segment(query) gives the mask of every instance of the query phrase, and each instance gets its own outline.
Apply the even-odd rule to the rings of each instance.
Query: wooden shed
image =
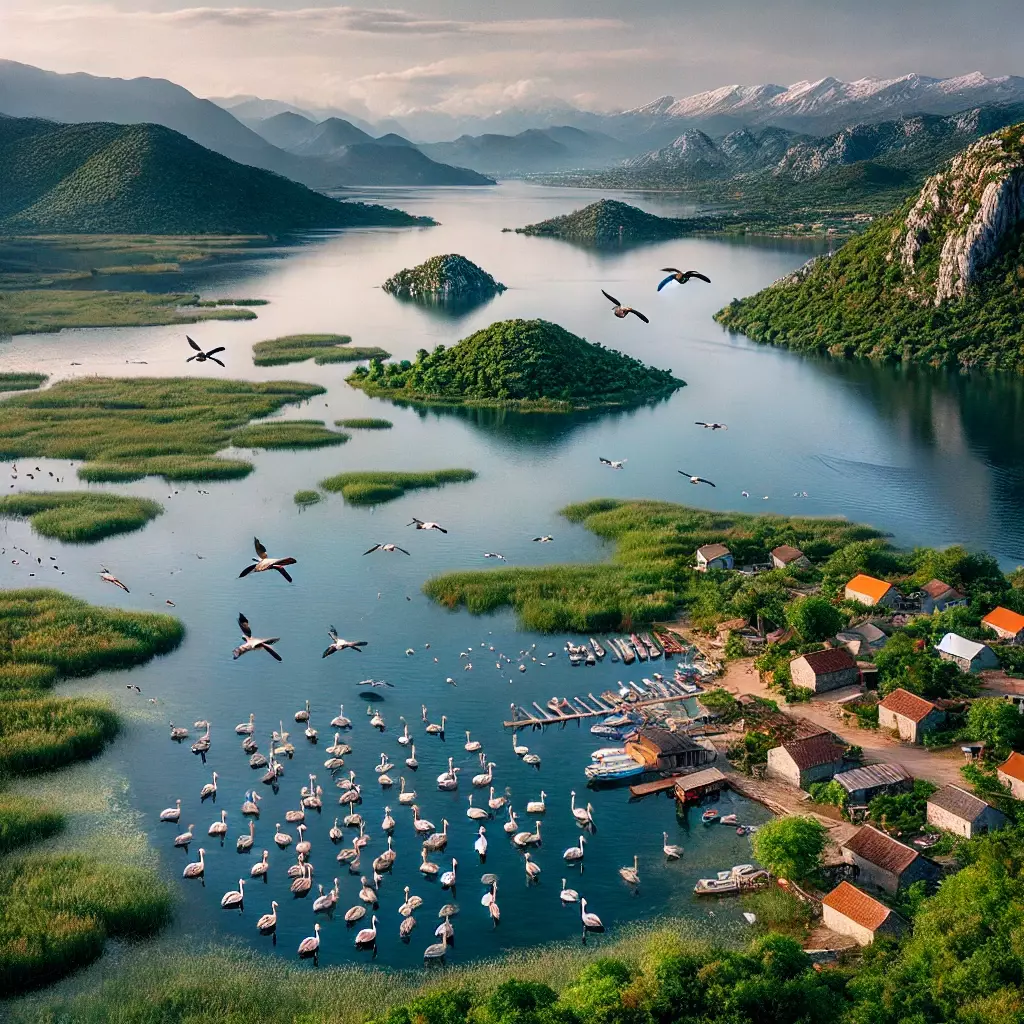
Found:
[[[640,730],[635,738],[625,744],[626,751],[635,760],[653,770],[675,770],[698,767],[713,761],[717,756],[715,751],[697,742],[684,733],[653,727],[648,727]]]

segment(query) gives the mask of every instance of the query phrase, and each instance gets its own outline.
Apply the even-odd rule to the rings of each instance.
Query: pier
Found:
[[[668,696],[652,695],[646,698],[630,701],[606,691],[600,699],[591,694],[587,695],[592,704],[579,697],[566,698],[567,704],[577,710],[569,711],[545,709],[535,702],[531,705],[536,710],[536,714],[521,706],[513,704],[511,708],[513,717],[503,723],[504,728],[520,729],[540,727],[623,713],[652,706],[680,702],[698,696],[694,694],[673,693]]]

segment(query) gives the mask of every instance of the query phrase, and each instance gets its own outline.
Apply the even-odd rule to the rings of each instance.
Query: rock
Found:
[[[434,257],[414,268],[402,270],[387,280],[382,287],[388,293],[405,298],[434,301],[489,298],[506,290],[506,286],[496,280],[480,267],[459,254],[449,254]]]

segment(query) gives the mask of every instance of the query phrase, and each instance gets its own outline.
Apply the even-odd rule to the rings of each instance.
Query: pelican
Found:
[[[186,849],[193,839],[193,832],[194,824],[189,824],[186,831],[175,837],[174,844],[175,847],[185,847]]]
[[[577,902],[579,899],[579,895],[576,890],[566,887],[566,879],[562,878],[562,889],[560,893],[560,900],[565,903],[572,902]]]
[[[205,733],[197,739],[197,741],[192,745],[191,750],[193,754],[204,754],[208,752],[211,744],[210,735],[210,726],[208,722],[203,722],[201,726],[197,723],[196,728],[200,727],[205,728]]]
[[[434,827],[433,823],[419,816],[419,810],[418,806],[414,804],[412,808],[413,812],[413,826],[417,833],[424,834],[430,833],[434,831]]]
[[[189,862],[184,868],[182,877],[187,879],[202,878],[205,872],[204,849],[200,848],[198,852],[200,859],[196,862]]]
[[[471,740],[471,732],[467,730],[465,733],[466,737],[466,742],[463,748],[468,752],[476,752],[481,750],[482,745],[480,741]]]
[[[247,835],[243,834],[237,837],[236,842],[236,850],[239,852],[245,852],[252,848],[254,842],[255,828],[255,824],[250,818],[249,825],[249,830]]]
[[[520,848],[531,845],[539,845],[541,841],[541,822],[535,822],[536,831],[531,833],[524,831],[515,834],[513,838],[513,843]]]
[[[442,932],[441,943],[435,943],[428,946],[424,951],[424,961],[435,960],[444,961],[446,955],[448,942],[447,931]]]
[[[667,832],[663,832],[663,852],[667,860],[681,859],[683,853],[683,846],[670,844],[669,845]]]
[[[364,876],[360,878],[361,886],[359,893],[359,898],[362,902],[375,907],[377,903],[377,893],[375,889],[371,887],[367,878]]]
[[[508,821],[505,822],[503,826],[504,831],[508,834],[512,834],[516,832],[518,825],[517,817],[510,804],[508,807]]]
[[[288,847],[292,842],[292,836],[281,831],[280,823],[276,823],[275,828],[274,842],[282,849]]]
[[[311,849],[311,843],[303,838],[305,832],[308,827],[304,824],[299,823],[298,828],[299,840],[295,848],[296,852],[304,856],[308,855]]]
[[[416,924],[415,918],[410,915],[403,918],[399,928],[400,937],[404,940],[408,939],[408,938]]]
[[[238,578],[242,578],[253,572],[261,572],[272,569],[278,571],[288,582],[292,583],[292,578],[283,566],[296,564],[296,559],[292,557],[278,558],[270,558],[265,548],[258,539],[254,537],[254,544],[257,557],[253,559],[253,563],[242,570]]]
[[[338,901],[339,893],[339,881],[337,877],[334,880],[334,887],[325,894],[323,890],[323,885],[318,886],[320,894],[314,902],[312,908],[314,913],[328,912],[332,910]]]
[[[440,851],[446,848],[448,840],[447,827],[448,829],[448,819],[442,819],[442,831],[433,833],[423,841],[423,847],[432,852]]]
[[[215,770],[212,774],[212,781],[203,786],[200,793],[201,801],[205,801],[205,799],[216,796],[217,790],[217,784],[218,774]]]
[[[414,770],[418,769],[418,761],[416,757],[416,752],[415,743],[413,742],[410,748],[410,756],[406,758],[405,763],[409,769]]]
[[[397,739],[397,741],[400,745],[407,746],[411,743],[411,738],[407,722],[405,722],[404,717],[400,717],[400,719],[403,723],[403,733]]]
[[[618,300],[602,289],[602,294],[614,305],[613,314],[618,318],[623,319],[632,313],[645,323],[650,323],[649,319],[637,310],[629,306],[623,306]]]
[[[584,848],[585,838],[581,835],[577,846],[572,846],[566,849],[563,853],[563,859],[568,862],[582,861],[584,854]]]
[[[517,743],[518,732],[514,731],[512,736],[513,746],[513,751],[517,756],[522,757],[529,753],[529,749],[527,746]]]
[[[317,962],[320,943],[320,925],[318,921],[314,926],[314,935],[304,938],[300,943],[298,949],[298,954],[300,958],[313,958],[315,963]]]
[[[588,930],[603,931],[603,924],[597,915],[586,911],[587,902],[585,898],[581,898],[580,902],[581,906],[581,919],[585,931]]]
[[[221,900],[221,907],[225,909],[232,909],[236,908],[241,909],[243,904],[243,889],[245,884],[243,879],[239,879],[238,884],[238,889],[225,892]]]
[[[388,761],[386,754],[382,752],[380,755],[380,763],[374,767],[374,771],[378,774],[382,774],[394,768],[394,764]]]
[[[491,785],[488,803],[489,808],[493,811],[499,810],[507,804],[508,800],[508,790],[506,787],[506,794],[495,798],[494,791],[494,787]]]
[[[285,821],[292,824],[303,822],[305,819],[305,812],[301,796],[298,809],[285,811]]]
[[[406,526],[414,526],[418,530],[424,530],[428,531],[433,530],[445,533],[449,532],[437,522],[429,521],[423,521],[413,517],[411,522]]]
[[[669,275],[659,283],[657,290],[660,292],[666,285],[673,281],[683,285],[692,279],[697,279],[711,284],[710,278],[699,272],[691,270],[686,271],[682,271],[676,268],[661,268],[663,272]]]
[[[385,730],[386,726],[383,716],[377,711],[375,711],[370,719],[370,725],[382,732]]]
[[[226,822],[227,816],[227,810],[222,810],[220,820],[214,822],[209,826],[208,835],[213,836],[218,836],[222,837],[227,834],[228,827]]]
[[[224,368],[225,364],[215,356],[219,353],[225,351],[225,346],[218,346],[205,352],[193,339],[186,335],[186,340],[191,348],[194,350],[194,354],[190,356],[186,359],[186,363],[194,361],[201,363],[207,361],[212,361]]]
[[[603,457],[599,457],[600,464],[607,466],[614,470],[621,470],[627,461],[626,459],[618,460],[610,460]]]
[[[507,562],[506,558],[503,554],[496,552],[485,552],[482,557],[489,558],[494,558],[499,560],[503,562]]]
[[[360,930],[355,937],[355,944],[357,947],[369,945],[373,945],[376,941],[377,929],[377,919],[375,915],[371,915],[371,926]]]
[[[400,777],[400,791],[398,795],[398,802],[403,805],[408,805],[414,803],[416,798],[416,794],[415,791],[407,791],[404,777]]]
[[[236,725],[235,730],[236,734],[243,735],[252,735],[254,731],[254,722],[255,718],[254,714],[250,713],[248,722]]]
[[[497,902],[496,896],[497,890],[497,881],[495,880],[492,884],[491,899],[487,906],[493,925],[497,925],[500,920],[500,908]]]
[[[442,888],[454,888],[456,881],[457,859],[452,858],[452,869],[441,874],[440,881]]]
[[[407,917],[410,915],[423,904],[422,898],[417,896],[410,896],[410,887],[405,885],[404,889],[405,901],[399,907],[398,912],[403,916]]]
[[[258,745],[251,735],[245,735],[241,744],[241,748],[245,754],[250,755],[254,754],[258,749]]]
[[[263,850],[262,859],[250,868],[250,873],[251,877],[266,877],[269,865],[268,859],[269,855],[268,850]]]
[[[279,662],[284,659],[273,649],[272,645],[280,640],[280,637],[262,638],[256,638],[252,636],[250,624],[243,613],[239,613],[238,623],[243,635],[242,643],[232,651],[235,661],[244,654],[259,649],[264,650]]]
[[[364,824],[364,820],[360,814],[354,812],[345,816],[343,823],[345,827],[359,828]]]
[[[575,798],[576,794],[573,790],[571,793],[571,807],[573,815],[578,825],[583,827],[587,827],[593,824],[592,811],[592,805],[588,803],[586,808],[577,808],[575,805]]]
[[[262,934],[270,934],[275,931],[277,923],[277,915],[278,903],[273,900],[271,904],[272,909],[270,913],[262,915],[257,922],[257,930]]]
[[[422,860],[418,870],[423,874],[433,876],[437,874],[439,870],[438,866],[428,860],[428,851],[424,846],[421,852]]]
[[[396,823],[391,814],[391,809],[389,806],[385,806],[384,811],[384,817],[381,824],[381,829],[386,832],[389,833],[394,830]]]
[[[618,869],[618,873],[622,879],[632,886],[637,886],[640,882],[640,878],[638,870],[638,856],[634,855],[633,867],[623,866]]]
[[[440,723],[429,723],[425,728],[425,732],[430,735],[443,735],[445,731],[446,721],[446,716],[442,714]]]
[[[478,837],[474,842],[474,849],[482,860],[486,857],[487,847],[486,830],[485,826],[481,825],[478,831]]]
[[[549,543],[553,542],[553,535],[544,535],[533,538],[533,542],[545,543]]]
[[[534,881],[539,877],[541,870],[539,866],[531,859],[531,855],[528,851],[524,856],[525,864],[525,869],[528,882]]]
[[[180,820],[181,804],[181,800],[177,798],[175,807],[170,807],[163,809],[160,813],[160,821],[176,823]]]
[[[364,906],[356,905],[347,910],[344,916],[344,920],[349,924],[361,919],[365,916],[366,911]]]
[[[481,807],[474,807],[473,802],[473,794],[469,794],[468,799],[469,805],[466,812],[467,817],[476,820],[486,819],[491,817],[490,812]]]
[[[353,840],[353,845],[355,848],[360,850],[366,846],[370,841],[370,837],[365,834],[364,823],[361,817],[358,824],[359,833]]]
[[[359,853],[358,848],[354,847],[348,848],[343,848],[338,854],[336,858],[338,862],[352,865],[358,863]]]
[[[361,788],[357,785],[343,792],[339,797],[339,804],[353,804],[361,801]]]
[[[328,630],[328,634],[332,641],[330,645],[323,651],[322,658],[326,658],[331,654],[348,649],[361,653],[361,648],[367,645],[367,641],[351,641],[340,638],[333,624]]]
[[[695,425],[714,431],[722,429],[727,430],[728,426],[723,423],[715,422],[695,421]]]
[[[294,753],[294,745],[290,743],[288,738],[290,734],[283,729],[283,722],[279,720],[279,730],[272,733],[272,744],[277,744],[271,748],[274,755],[286,754],[290,759]]]
[[[493,769],[496,765],[492,762],[487,762],[486,767],[486,772],[473,776],[472,781],[473,786],[481,788],[492,786],[493,778]]]
[[[703,483],[713,487],[717,486],[709,480],[691,474],[685,471],[677,470],[677,473],[689,479],[690,483],[695,485]]]
[[[108,569],[102,568],[99,573],[101,580],[112,584],[118,587],[128,593],[130,592],[128,587],[114,575],[110,573]]]
[[[346,729],[351,728],[352,724],[351,720],[344,715],[344,704],[340,705],[339,715],[334,718],[330,723],[332,727],[339,729]],[[336,745],[337,743],[337,736],[336,739]]]
[[[258,803],[261,798],[254,791],[250,791],[245,794],[245,798],[241,807],[241,813],[246,816],[259,817],[260,813]]]
[[[403,548],[392,543],[378,543],[363,553],[365,555],[378,551],[386,553],[391,553],[400,552],[410,556],[410,552]]]
[[[397,855],[392,846],[392,838],[390,833],[387,838],[388,848],[381,855],[374,859],[372,866],[374,871],[381,872],[390,871],[394,864]]]
[[[546,794],[542,789],[539,801],[531,801],[526,804],[526,813],[533,815],[544,814],[546,810]]]
[[[351,747],[347,744],[340,742],[340,733],[335,733],[334,743],[324,749],[328,753],[337,756],[343,756],[351,752]]]
[[[300,896],[304,896],[310,891],[312,883],[312,870],[310,866],[303,862],[301,865],[301,874],[293,880],[290,887],[290,891],[295,895]]]
[[[169,726],[170,730],[170,739],[179,741],[188,737],[189,733],[188,729],[184,727],[175,727],[171,722]]]
[[[305,708],[299,711],[294,714],[294,720],[299,723],[304,722],[308,722],[310,715],[310,704],[309,700],[305,700]]]

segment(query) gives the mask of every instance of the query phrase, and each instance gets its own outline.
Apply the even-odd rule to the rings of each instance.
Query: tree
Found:
[[[1005,756],[1024,740],[1024,717],[1014,705],[998,697],[977,699],[971,703],[967,718],[967,729],[972,739],[982,742],[997,756]]]
[[[776,877],[789,879],[797,882],[815,878],[819,872],[827,837],[827,829],[813,818],[801,816],[787,816],[766,823],[755,833],[753,841],[753,852],[758,861]]]
[[[811,784],[808,790],[813,800],[818,803],[833,805],[842,809],[846,805],[848,798],[847,791],[834,779],[827,782],[819,782]]]
[[[845,624],[845,620],[841,612],[823,597],[810,596],[793,602],[788,609],[788,621],[806,643],[818,643],[836,634]]]
[[[732,605],[737,614],[751,622],[761,624],[764,618],[778,626],[785,622],[784,607],[788,594],[781,582],[766,575],[766,577],[756,578],[742,586],[732,598]]]

